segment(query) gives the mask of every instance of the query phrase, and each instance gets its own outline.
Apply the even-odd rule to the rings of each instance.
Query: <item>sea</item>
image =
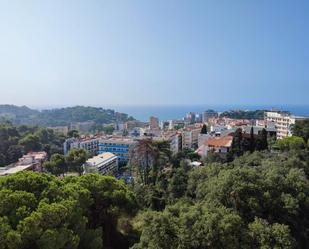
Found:
[[[104,108],[108,108],[113,109],[116,111],[126,113],[131,116],[138,120],[143,121],[148,121],[150,116],[154,116],[159,118],[159,120],[163,121],[175,119],[179,119],[184,118],[187,112],[203,113],[205,110],[212,109],[218,112],[233,110],[256,110],[260,109],[265,110],[269,110],[274,109],[280,111],[288,111],[294,115],[303,116],[309,116],[309,105],[252,105],[248,106],[244,105],[187,105],[154,106],[140,106],[121,105],[117,106],[101,106]]]
[[[174,119],[181,119],[186,116],[186,113],[190,112],[194,112],[198,114],[210,109],[214,110],[218,112],[222,112],[232,110],[269,110],[273,109],[279,111],[288,111],[294,115],[301,116],[307,116],[309,119],[309,105],[137,105],[90,105],[96,107],[101,107],[105,109],[112,109],[116,111],[128,114],[136,119],[144,122],[149,121],[149,117],[152,116],[158,117],[160,121],[166,121]],[[62,106],[58,105],[56,106],[28,106],[31,108],[39,110],[53,109],[56,108],[69,107],[67,106]]]

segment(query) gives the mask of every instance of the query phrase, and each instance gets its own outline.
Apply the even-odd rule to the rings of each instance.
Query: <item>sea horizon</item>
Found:
[[[85,105],[79,104],[82,106],[87,106],[100,107],[104,109],[111,109],[120,112],[125,113],[133,117],[138,120],[143,121],[148,121],[150,116],[155,116],[161,121],[165,121],[175,119],[180,119],[184,117],[188,112],[202,113],[207,110],[210,109],[220,112],[235,110],[269,110],[274,109],[280,111],[288,111],[294,115],[303,116],[309,116],[309,105],[279,105],[281,104],[273,105],[242,105],[238,104],[224,105],[209,105],[205,104],[185,105]],[[64,105],[42,106],[33,106],[29,105],[29,107],[35,109],[40,110],[53,109],[76,106],[78,105]]]

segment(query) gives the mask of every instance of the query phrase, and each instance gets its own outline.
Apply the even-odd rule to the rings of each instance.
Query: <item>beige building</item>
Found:
[[[182,135],[182,148],[193,148],[193,149],[197,148],[198,144],[198,138],[201,131],[201,128],[199,127],[188,127],[184,129],[183,128]]]
[[[293,116],[288,112],[268,111],[270,112],[265,112],[265,121],[267,125],[267,127],[275,127],[277,131],[277,139],[280,139],[292,135],[291,129],[291,125],[295,124],[296,119],[302,119],[305,117],[299,117]]]
[[[159,127],[159,119],[157,117],[151,116],[149,120],[149,128],[152,129],[158,129]]]
[[[227,135],[229,136],[217,137],[212,137],[206,140],[195,152],[201,156],[202,158],[206,158],[208,154],[208,152],[213,152],[218,153],[225,154],[229,152],[232,144],[233,138],[233,136]]]
[[[39,152],[29,152],[28,154],[24,155],[19,159],[17,163],[10,165],[6,167],[2,167],[0,170],[0,176],[2,176],[14,174],[18,172],[28,170],[33,171],[37,171],[41,172],[42,170],[42,166],[45,160],[47,160],[47,153],[43,151]]]

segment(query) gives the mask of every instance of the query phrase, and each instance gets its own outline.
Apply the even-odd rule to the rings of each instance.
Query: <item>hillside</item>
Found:
[[[113,110],[100,108],[96,107],[90,107],[80,106],[61,108],[57,109],[45,110],[40,111],[31,109],[25,106],[4,105],[0,105],[0,120],[6,120],[10,121],[14,124],[18,124],[46,126],[60,126],[69,125],[75,122],[83,122],[92,121],[97,124],[107,124],[112,123],[117,121],[122,122],[134,119],[126,114],[117,112]]]
[[[220,114],[220,117],[224,117],[236,119],[264,119],[264,114],[265,110],[256,110],[252,111],[246,110],[229,110],[231,111],[226,111]]]

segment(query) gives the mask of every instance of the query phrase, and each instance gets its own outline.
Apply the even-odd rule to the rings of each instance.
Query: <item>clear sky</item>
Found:
[[[0,103],[37,106],[74,105],[115,105],[226,104],[309,104],[309,0],[188,0],[184,1],[178,0],[82,0],[0,0]]]

